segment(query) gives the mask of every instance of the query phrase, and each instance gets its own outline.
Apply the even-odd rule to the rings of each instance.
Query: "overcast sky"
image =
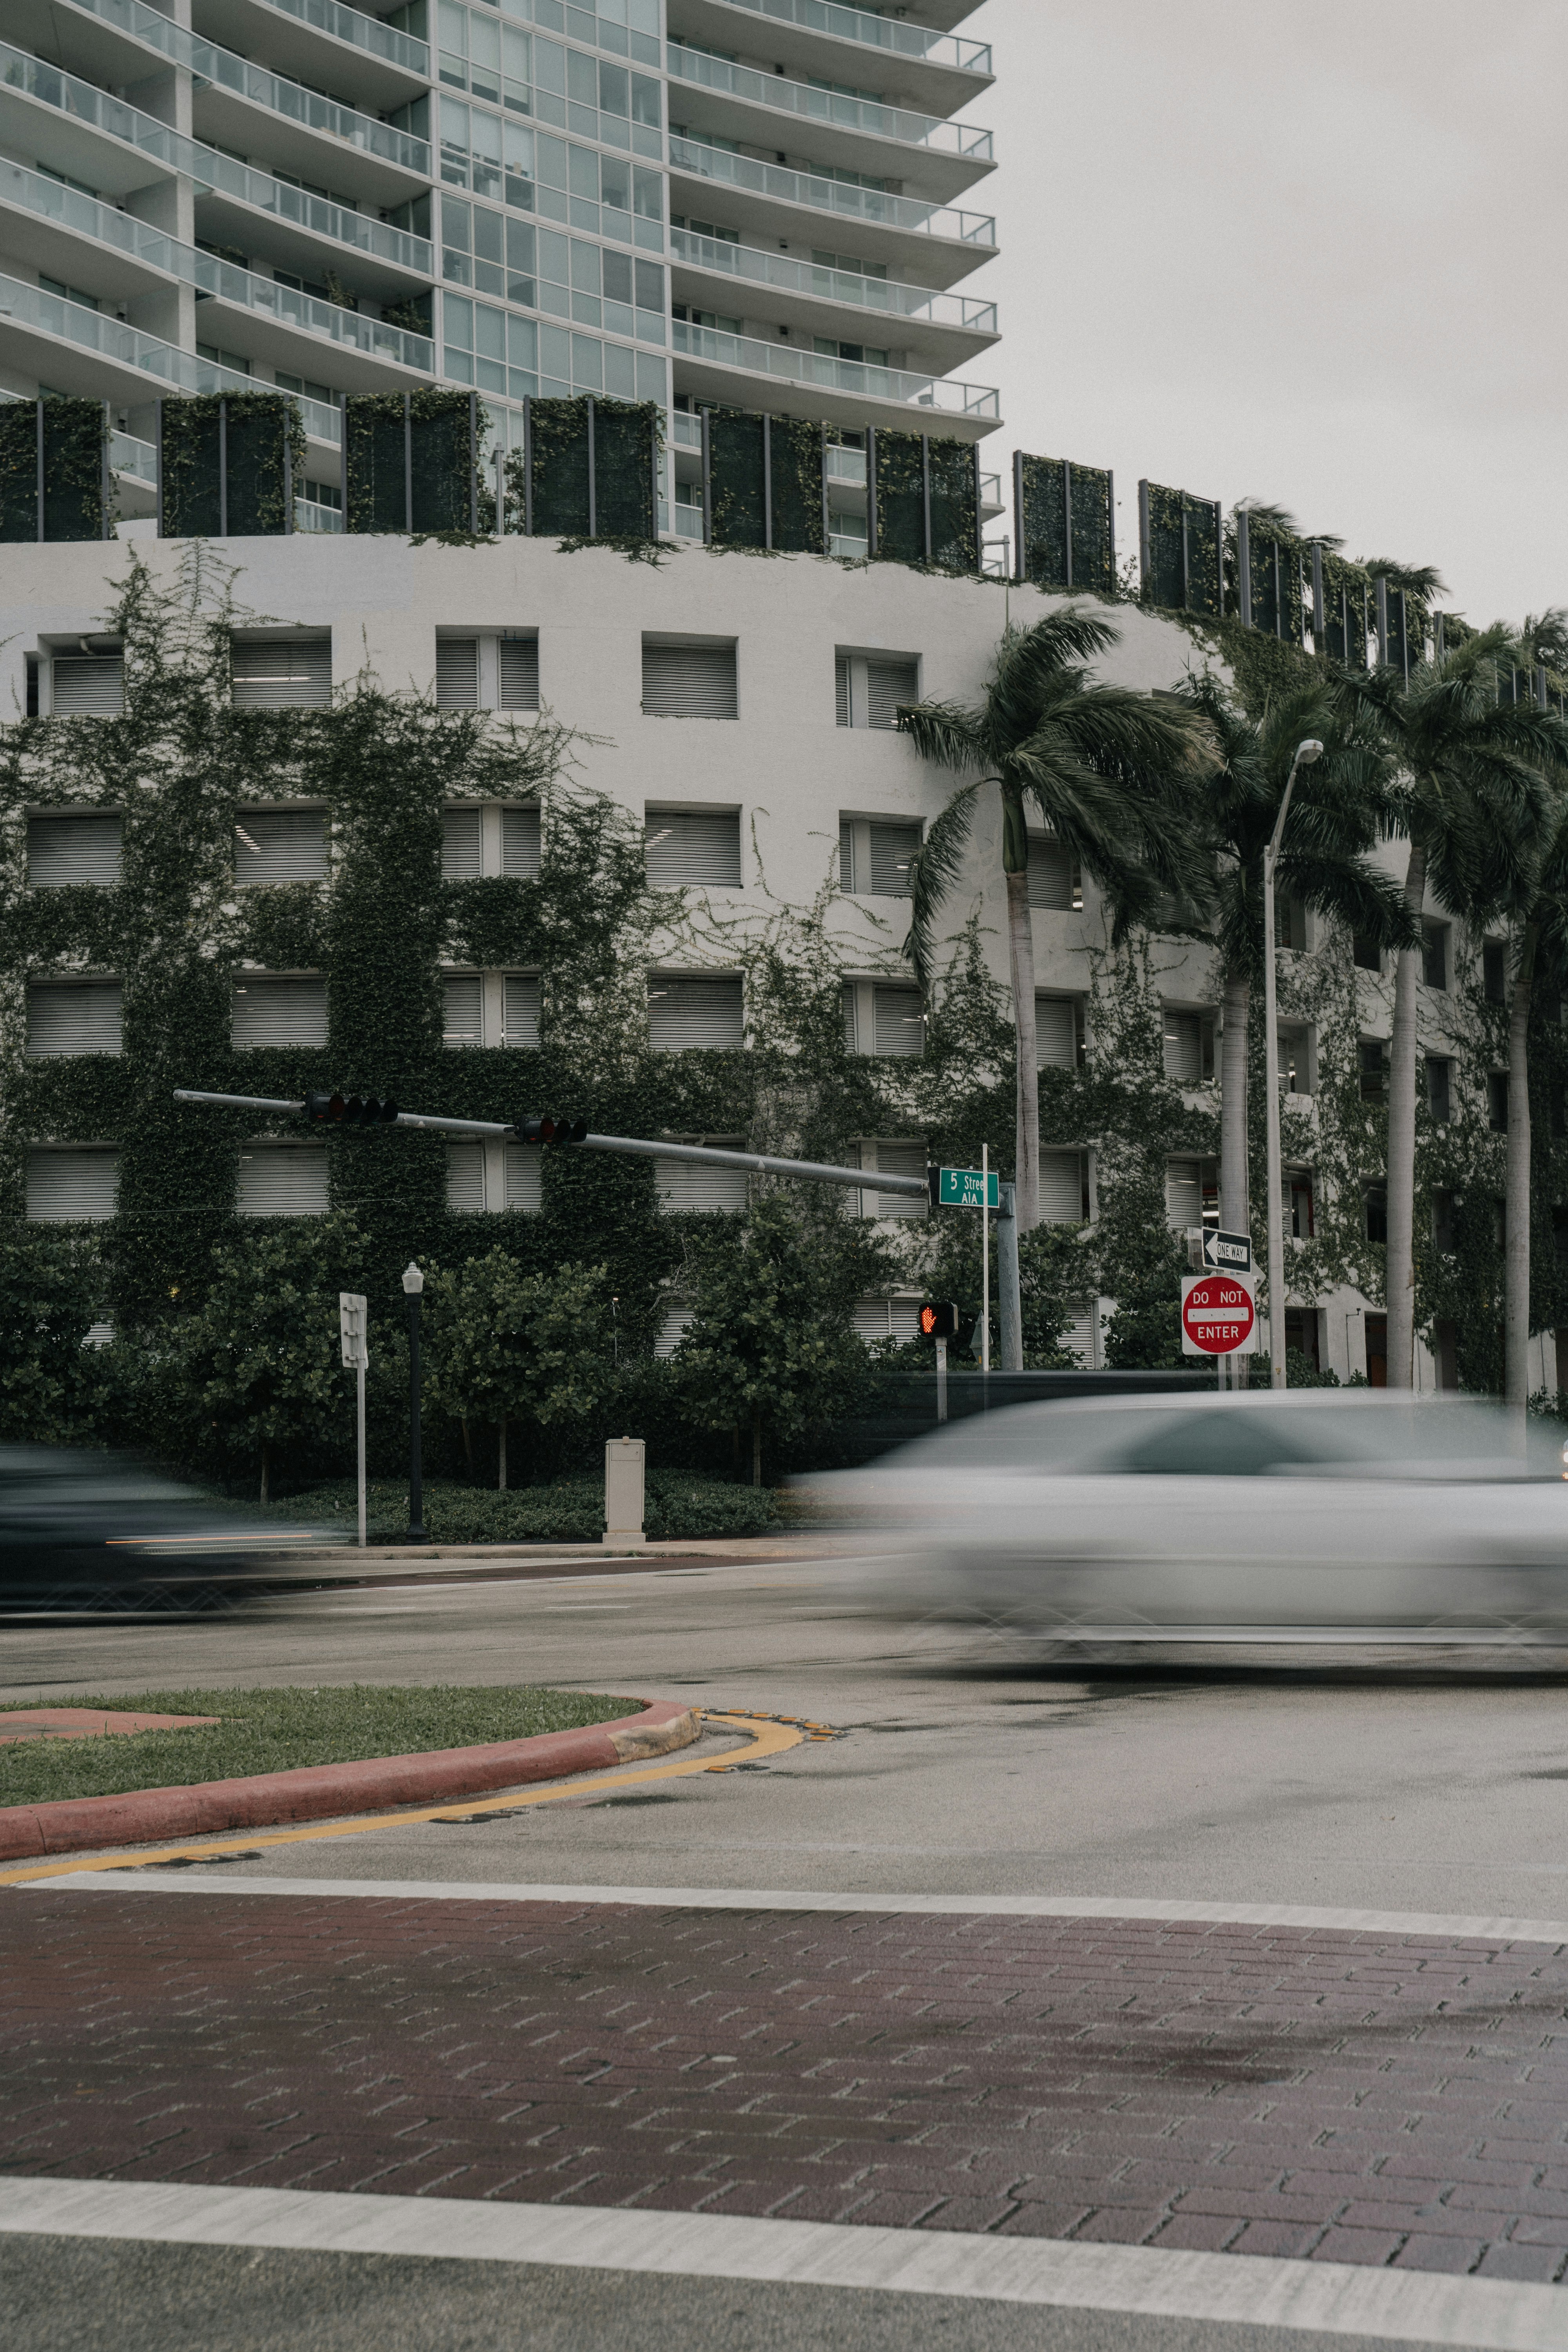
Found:
[[[985,464],[1009,469],[1014,446],[1115,469],[1119,552],[1136,550],[1139,477],[1233,503],[1248,495],[1285,506],[1309,529],[1342,536],[1347,555],[1437,564],[1456,608],[1479,623],[1568,603],[1568,506],[1563,459],[1565,314],[1552,258],[1563,179],[1568,10],[1518,1],[1494,15],[1447,0],[1289,7],[1265,0],[989,0],[960,30],[994,44],[997,86],[965,112],[995,131],[1000,169],[961,202],[998,215],[1003,257],[968,283],[999,300],[1004,343],[961,373],[1000,387],[1005,425],[985,443]]]

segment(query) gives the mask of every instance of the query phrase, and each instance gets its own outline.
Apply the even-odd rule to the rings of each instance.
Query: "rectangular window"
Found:
[[[330,635],[306,639],[268,640],[240,639],[233,644],[231,659],[232,699],[236,708],[330,707],[331,696],[331,654]]]
[[[1501,941],[1489,940],[1483,942],[1482,959],[1484,996],[1489,1003],[1501,1004],[1507,1002],[1507,963],[1505,944]]]
[[[115,1214],[119,1152],[111,1149],[98,1147],[62,1149],[35,1147],[26,1153],[26,1216],[29,1221],[59,1222],[109,1219]]]
[[[1305,950],[1307,942],[1305,905],[1282,887],[1277,887],[1275,899],[1276,944],[1279,949],[1298,952]]]
[[[121,879],[121,820],[119,814],[33,816],[27,820],[27,883],[34,887],[62,887],[79,884],[114,885]]]
[[[325,977],[318,975],[274,975],[245,971],[235,982],[231,1033],[235,1047],[319,1047],[327,1045],[327,1003]]]
[[[1436,990],[1447,990],[1448,941],[1448,925],[1428,920],[1423,926],[1423,978],[1427,986]]]
[[[538,710],[540,700],[539,640],[536,634],[501,635],[498,645],[498,707],[503,710]]]
[[[1432,1193],[1432,1236],[1435,1247],[1441,1253],[1451,1253],[1455,1245],[1455,1194],[1451,1189],[1439,1189]],[[1554,1224],[1562,1211],[1553,1211]],[[1558,1255],[1561,1259],[1562,1251],[1559,1245]]]
[[[1212,1013],[1182,1011],[1163,1007],[1163,1041],[1164,1074],[1178,1086],[1192,1087],[1212,1081],[1215,1074],[1214,1041],[1215,1024]]]
[[[1278,1083],[1282,1093],[1304,1096],[1311,1094],[1309,1033],[1303,1029],[1282,1028],[1278,1032]]]
[[[503,1176],[506,1210],[523,1213],[537,1213],[542,1206],[542,1154],[539,1149],[508,1141],[503,1148]]]
[[[481,813],[478,806],[444,809],[442,816],[442,875],[445,879],[478,878],[481,873]]]
[[[697,811],[661,808],[649,803],[645,814],[645,849],[648,883],[661,888],[680,887],[740,887],[742,881],[741,817],[739,810]]]
[[[840,818],[840,887],[846,894],[907,899],[910,895],[910,868],[922,839],[920,822],[865,819],[845,815]]]
[[[479,668],[478,638],[437,637],[436,698],[438,707],[448,709],[474,709],[479,705]]]
[[[645,714],[732,720],[738,719],[737,649],[734,641],[680,642],[644,637],[642,651],[643,676],[642,708]]]
[[[886,730],[896,730],[898,707],[918,701],[920,677],[917,656],[861,656],[840,652],[836,656],[836,719],[839,726]]]
[[[1428,1056],[1426,1064],[1429,1110],[1435,1124],[1448,1124],[1451,1119],[1451,1063],[1447,1059]]]
[[[678,975],[655,972],[649,979],[649,1041],[655,1050],[739,1047],[744,1041],[742,982],[739,976]]]
[[[1312,1174],[1310,1170],[1295,1169],[1285,1171],[1283,1185],[1286,1231],[1295,1241],[1309,1241],[1314,1237],[1314,1204]]]
[[[542,850],[540,809],[536,806],[507,807],[502,812],[502,874],[516,878],[535,878],[540,875]]]
[[[479,973],[459,973],[442,976],[443,1044],[454,1046],[478,1046],[483,1043],[483,982]]]
[[[26,989],[26,1054],[36,1058],[90,1054],[119,1055],[121,1052],[121,986],[119,981],[84,982],[33,982]]]
[[[873,992],[873,1052],[879,1056],[918,1058],[923,1054],[925,1023],[923,1000],[918,989],[878,985]]]
[[[239,1214],[260,1216],[315,1215],[324,1213],[328,1206],[326,1152],[319,1147],[256,1141],[241,1151],[236,1202]]]
[[[1052,835],[1032,834],[1028,836],[1027,901],[1032,908],[1052,911],[1073,911],[1082,909],[1082,875],[1072,855]]]
[[[503,1045],[512,1048],[531,1048],[539,1045],[542,990],[539,975],[509,973],[503,977]]]
[[[852,1324],[857,1335],[868,1343],[903,1342],[918,1337],[919,1301],[915,1297],[883,1296],[864,1297],[856,1302]]]
[[[1363,1040],[1358,1048],[1361,1100],[1369,1104],[1382,1104],[1386,1097],[1385,1041]]]
[[[1493,1132],[1507,1133],[1509,1125],[1509,1076],[1507,1071],[1494,1071],[1488,1074],[1489,1126]]]
[[[1386,1185],[1381,1181],[1368,1181],[1363,1185],[1363,1214],[1366,1237],[1370,1242],[1387,1244],[1387,1204]]]
[[[1073,997],[1037,993],[1035,1001],[1036,1021],[1037,1066],[1075,1069],[1079,1063],[1079,1003]]]
[[[446,1190],[447,1208],[458,1213],[482,1213],[485,1208],[485,1148],[482,1142],[447,1142],[446,1149]]]
[[[1086,1157],[1080,1150],[1047,1150],[1040,1152],[1040,1218],[1044,1223],[1077,1223],[1089,1221]]]
[[[1377,940],[1369,934],[1354,933],[1352,939],[1353,961],[1356,967],[1378,973],[1382,969],[1382,950]]]
[[[120,716],[123,708],[123,656],[117,653],[100,656],[55,656],[51,663],[51,709],[55,716]]]
[[[654,1163],[656,1192],[661,1212],[738,1213],[746,1210],[748,1196],[748,1171],[659,1157]],[[743,1137],[703,1139],[721,1149],[744,1150]]]
[[[1166,1162],[1166,1221],[1177,1233],[1218,1225],[1218,1183],[1217,1160],[1211,1159],[1173,1159]]]
[[[243,807],[236,822],[236,880],[241,887],[325,879],[329,871],[325,812],[319,810],[261,811]]]
[[[925,1145],[920,1142],[879,1140],[861,1143],[858,1150],[860,1167],[879,1173],[926,1180],[927,1160]],[[879,1219],[922,1219],[928,1214],[929,1200],[893,1191],[883,1192],[879,1189],[863,1191],[860,1195],[861,1215]]]

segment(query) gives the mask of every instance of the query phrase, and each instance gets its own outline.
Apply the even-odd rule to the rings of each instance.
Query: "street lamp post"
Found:
[[[408,1542],[421,1543],[427,1539],[423,1519],[421,1429],[420,1306],[425,1277],[416,1264],[411,1261],[402,1278],[409,1311],[411,1442]]]
[[[1267,1181],[1268,1185],[1268,1256],[1271,1371],[1271,1387],[1286,1387],[1284,1251],[1281,1207],[1282,1175],[1279,1093],[1279,1058],[1277,1027],[1275,872],[1298,769],[1321,758],[1323,747],[1320,740],[1307,739],[1297,746],[1274,830],[1264,854],[1263,869],[1265,976]]]

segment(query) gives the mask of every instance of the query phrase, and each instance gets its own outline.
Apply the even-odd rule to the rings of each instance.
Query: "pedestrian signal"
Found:
[[[544,1146],[584,1142],[588,1133],[587,1120],[567,1118],[550,1115],[527,1116],[514,1123],[517,1139],[525,1143]]]
[[[948,1303],[924,1303],[920,1307],[918,1314],[918,1328],[921,1336],[930,1339],[948,1339],[957,1337],[959,1326],[959,1309],[956,1304]]]
[[[394,1123],[399,1116],[398,1106],[389,1099],[314,1092],[305,1097],[304,1116],[309,1122],[326,1122],[351,1125],[374,1125]]]

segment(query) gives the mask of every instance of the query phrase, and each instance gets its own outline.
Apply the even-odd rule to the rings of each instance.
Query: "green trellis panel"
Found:
[[[1246,530],[1247,569],[1249,605],[1243,616],[1264,632],[1300,646],[1303,635],[1303,606],[1300,545],[1297,541],[1249,528]]]
[[[1112,475],[1109,471],[1016,453],[1015,491],[1017,576],[1045,589],[1110,592],[1114,586],[1115,569]]]
[[[1410,659],[1408,617],[1405,593],[1380,580],[1377,584],[1381,659],[1384,665],[1399,670],[1407,677]]]
[[[403,532],[408,529],[407,445],[405,396],[397,394],[349,395],[344,404],[345,529],[351,533]]]
[[[762,550],[768,544],[767,425],[763,415],[727,407],[715,407],[705,411],[710,541],[714,546]]]
[[[1144,481],[1140,483],[1141,568],[1144,601],[1154,605],[1218,617],[1221,611],[1221,524],[1219,502],[1196,499],[1187,492]]]
[[[222,534],[219,399],[214,395],[166,400],[160,404],[161,493],[161,532],[170,538],[216,537]]]
[[[774,551],[821,553],[826,552],[823,427],[805,419],[774,415],[771,424],[773,543]]]
[[[289,442],[289,403],[285,396],[265,402],[253,396],[240,403],[228,402],[226,414],[226,530],[231,537],[283,535],[291,527],[289,506],[293,493]]]
[[[651,404],[632,404],[596,398],[594,404],[595,492],[595,536],[653,541],[657,536],[654,494],[654,469],[657,451],[655,411]]]
[[[475,528],[475,410],[473,395],[421,393],[411,403],[409,420],[410,528],[415,532],[468,532]]]
[[[939,568],[973,574],[981,572],[981,533],[976,454],[973,444],[951,438],[932,439],[927,443],[930,483],[931,544],[929,560]]]
[[[37,540],[37,410],[35,402],[16,401],[0,404],[0,543],[19,543]]]
[[[586,399],[534,398],[530,403],[530,471],[529,527],[533,533],[591,537],[589,406]]]
[[[870,551],[879,559],[913,563],[927,562],[925,437],[916,434],[879,428],[867,436],[870,450],[868,484],[876,526]]]
[[[1331,658],[1348,667],[1363,669],[1367,667],[1368,646],[1367,611],[1369,586],[1367,574],[1326,550],[1321,556],[1324,594],[1325,649]]]
[[[105,534],[104,509],[106,416],[103,403],[89,398],[52,397],[42,402],[44,513],[42,537],[50,541],[78,541],[101,539]]]

